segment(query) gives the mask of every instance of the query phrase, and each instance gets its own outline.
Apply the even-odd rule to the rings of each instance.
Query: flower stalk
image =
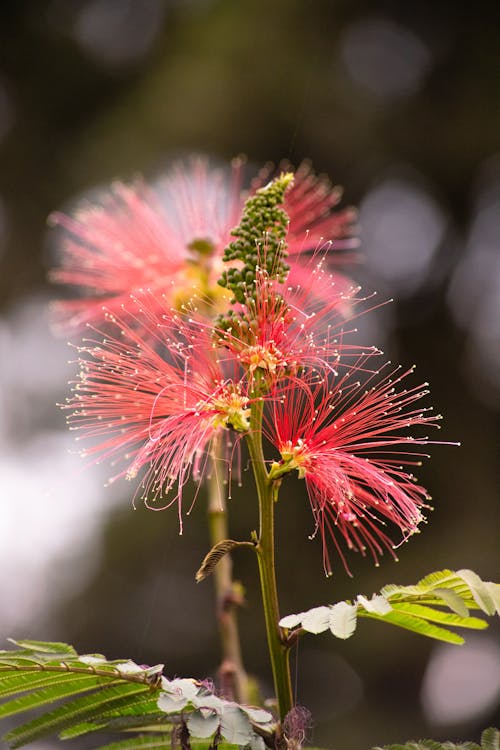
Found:
[[[242,703],[249,703],[249,691],[248,678],[243,664],[237,619],[237,608],[242,600],[242,594],[237,583],[232,579],[232,560],[230,554],[225,554],[220,560],[213,570],[216,600],[217,619],[221,645],[222,661],[219,671],[222,692],[227,699]],[[228,519],[224,486],[224,478],[221,469],[221,459],[220,441],[215,441],[212,456],[212,469],[208,486],[208,522],[210,541],[212,547],[228,539]]]
[[[279,484],[269,478],[262,449],[262,427],[263,401],[256,400],[252,405],[251,422],[252,430],[247,439],[257,489],[259,506],[259,533],[256,548],[269,654],[271,663],[279,716],[282,722],[293,706],[293,701],[289,661],[289,646],[283,637],[279,622],[280,618],[275,567],[274,512],[274,507],[279,489]]]

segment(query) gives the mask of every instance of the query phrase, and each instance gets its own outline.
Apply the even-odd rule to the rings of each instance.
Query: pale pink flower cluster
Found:
[[[223,269],[222,255],[231,238],[231,231],[239,222],[245,200],[263,181],[269,172],[265,171],[251,184],[250,191],[243,188],[244,160],[235,158],[228,169],[211,168],[207,160],[199,157],[184,165],[179,164],[153,187],[141,181],[128,185],[117,181],[97,203],[85,203],[71,216],[56,212],[51,217],[51,223],[63,228],[61,265],[50,274],[54,281],[80,290],[78,299],[61,301],[54,304],[56,326],[69,333],[88,323],[102,320],[102,307],[115,312],[128,303],[130,293],[150,289],[167,295],[178,308],[195,294],[214,301],[225,293],[217,284]],[[341,191],[313,173],[305,162],[297,171],[293,187],[288,192],[285,206],[290,219],[288,251],[293,264],[294,283],[307,282],[308,270],[303,258],[304,251],[327,243],[333,254],[357,247],[354,231],[355,211],[349,208],[333,212],[341,197]],[[350,284],[338,274],[337,282],[347,288]]]

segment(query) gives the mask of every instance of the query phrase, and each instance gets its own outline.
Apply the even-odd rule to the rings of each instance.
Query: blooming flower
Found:
[[[416,403],[428,393],[427,384],[409,388],[400,387],[413,368],[403,373],[399,368],[381,375],[379,382],[374,372],[363,386],[356,379],[356,372],[352,371],[335,379],[332,386],[327,377],[310,377],[309,382],[292,379],[275,400],[267,428],[268,436],[280,453],[282,461],[272,464],[270,475],[275,479],[296,468],[300,477],[305,479],[316,528],[322,538],[324,568],[328,575],[332,573],[328,548],[328,537],[332,538],[348,572],[348,568],[338,537],[343,537],[348,549],[371,553],[376,563],[386,547],[395,558],[394,545],[383,529],[388,521],[400,529],[403,541],[418,530],[418,526],[423,519],[422,509],[428,507],[429,497],[425,489],[416,483],[410,467],[420,465],[423,454],[420,447],[430,442],[427,437],[413,437],[406,432],[417,425],[438,426],[439,415],[430,415],[431,407],[423,408]]]
[[[157,315],[162,302],[149,293],[131,301],[131,313],[106,313],[108,329],[105,337],[87,340],[79,347],[81,372],[74,386],[74,394],[63,408],[70,411],[68,419],[71,429],[83,431],[81,436],[92,442],[82,455],[124,463],[123,467],[110,481],[123,477],[133,479],[139,474],[143,477],[138,491],[149,508],[164,509],[177,501],[182,531],[182,491],[189,478],[201,479],[207,467],[207,461],[215,440],[224,443],[229,454],[229,432],[247,432],[250,400],[243,383],[231,372],[227,362],[222,366],[208,337],[165,309],[162,315]]]
[[[264,268],[257,267],[255,281],[249,288],[245,303],[224,320],[224,330],[215,329],[214,335],[220,346],[227,350],[238,360],[251,376],[258,373],[258,377],[264,377],[269,387],[288,375],[295,375],[303,368],[323,367],[335,373],[335,365],[342,357],[345,364],[348,358],[380,353],[375,347],[362,347],[352,342],[345,334],[352,333],[350,321],[346,319],[345,311],[349,307],[351,320],[355,318],[354,308],[367,300],[357,296],[361,289],[352,285],[348,289],[338,288],[337,276],[328,272],[324,255],[315,255],[301,262],[306,270],[303,284],[292,284],[289,280],[295,276],[291,271],[283,284],[271,278]]]
[[[230,239],[231,231],[239,221],[247,192],[242,189],[243,163],[241,159],[233,160],[229,171],[210,168],[206,160],[197,157],[185,165],[177,165],[153,188],[140,181],[130,186],[119,182],[95,204],[85,204],[71,216],[54,213],[51,221],[65,229],[61,266],[51,273],[54,281],[82,289],[82,296],[78,299],[58,302],[55,306],[56,322],[70,330],[102,319],[102,304],[112,311],[119,311],[122,305],[127,305],[131,293],[143,288],[151,288],[167,294],[172,305],[179,307],[196,292],[214,302],[226,299],[228,293],[216,284],[223,270],[222,254]],[[340,191],[314,175],[307,164],[298,169],[293,187],[288,192],[284,206],[290,217],[289,254],[299,273],[305,270],[300,256],[304,249],[316,247],[322,241],[330,240],[334,249],[344,249],[356,245],[351,236],[355,215],[351,208],[332,213],[340,198]],[[252,190],[263,180],[262,176],[253,185]]]
[[[315,248],[328,241],[332,242],[334,249],[350,250],[357,246],[357,241],[352,238],[353,229],[357,214],[354,208],[347,208],[340,211],[333,211],[341,201],[343,190],[338,186],[332,186],[327,176],[316,176],[308,162],[304,161],[294,172],[294,184],[286,195],[285,208],[290,218],[290,227],[287,239],[289,254],[295,256],[307,248]],[[286,165],[281,166],[286,170]]]

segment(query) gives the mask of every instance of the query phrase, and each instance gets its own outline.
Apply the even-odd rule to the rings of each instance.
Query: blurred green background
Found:
[[[195,151],[222,163],[243,152],[253,166],[285,158],[297,165],[306,157],[345,189],[345,203],[359,205],[363,261],[349,271],[365,288],[397,300],[360,322],[366,341],[380,344],[392,359],[417,366],[421,378],[430,380],[435,407],[445,415],[443,439],[462,441],[462,448],[437,447],[418,476],[433,494],[435,509],[422,533],[402,548],[398,565],[387,558],[375,569],[369,560],[353,560],[354,580],[347,578],[339,561],[332,581],[323,577],[320,542],[306,539],[313,526],[303,485],[291,481],[284,486],[278,514],[278,576],[284,614],[361,593],[370,594],[388,582],[410,583],[433,569],[471,567],[486,579],[500,578],[497,427],[500,381],[500,5],[483,3],[461,9],[451,0],[364,1],[301,0],[17,0],[0,8],[0,593],[0,635],[71,641],[79,650],[150,663],[165,662],[168,675],[207,677],[216,671],[219,658],[210,580],[196,586],[192,577],[207,550],[202,493],[181,538],[174,513],[132,511],[129,484],[103,489],[106,471],[82,470],[69,453],[71,445],[55,403],[63,400],[72,371],[65,345],[51,338],[45,312],[51,294],[45,276],[58,251],[46,227],[46,215],[100,186],[141,173],[153,179],[175,159]],[[478,738],[481,728],[500,721],[500,651],[498,622],[464,648],[441,647],[405,633],[365,621],[352,641],[336,642],[325,637],[303,639],[296,662],[297,699],[314,713],[313,742],[338,750],[365,750],[373,745],[424,736]],[[240,617],[246,667],[260,679],[265,696],[272,693],[253,558],[241,552],[234,564],[246,589],[248,602]],[[231,503],[231,536],[245,539],[257,520],[249,475],[243,490],[235,489]]]

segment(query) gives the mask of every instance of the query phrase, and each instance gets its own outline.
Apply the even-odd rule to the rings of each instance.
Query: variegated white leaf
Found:
[[[369,599],[362,595],[358,595],[356,601],[368,612],[383,615],[387,614],[393,608],[384,596],[379,594],[380,595],[373,595],[371,599]]]
[[[296,627],[301,624],[302,620],[303,612],[298,614],[292,614],[284,617],[279,620],[279,625],[284,628],[291,629]]]
[[[254,724],[264,725],[274,723],[274,719],[271,713],[263,709],[246,706],[242,705],[241,708],[249,717]]]
[[[490,615],[494,615],[496,610],[495,602],[493,600],[490,594],[488,587],[474,571],[466,569],[458,570],[457,574],[469,587],[473,597],[481,610]]]
[[[191,699],[192,705],[201,710],[201,711],[205,716],[213,714],[215,712],[221,716],[225,703],[223,700],[215,695],[207,693],[202,693]]]
[[[197,738],[207,738],[213,735],[219,727],[220,721],[220,716],[212,712],[212,714],[205,717],[201,711],[195,711],[188,716],[187,723],[189,734]]]
[[[498,615],[500,615],[500,584],[492,582],[485,582],[485,585],[491,598],[495,605],[496,610]]]
[[[333,635],[341,639],[347,639],[354,633],[357,623],[357,605],[352,605],[342,601],[330,608],[329,621],[329,626]]]
[[[250,750],[265,750],[265,745],[264,741],[262,737],[258,735],[254,735],[254,737],[251,741],[249,745]]]
[[[158,707],[166,713],[171,713],[181,711],[197,694],[200,688],[193,679],[176,679],[171,681],[166,680],[162,681],[162,686],[165,692],[161,693],[158,699]]]
[[[455,613],[462,617],[469,617],[469,611],[462,598],[457,593],[450,589],[446,588],[436,588],[432,592],[444,601],[444,603]]]
[[[227,705],[224,709],[221,720],[220,729],[222,735],[228,742],[242,746],[248,745],[254,737],[255,733],[248,718],[242,710],[236,705]]]
[[[326,606],[318,606],[320,607],[313,608],[302,614],[302,626],[305,631],[315,634],[319,634],[329,629],[330,623],[330,608]]]

